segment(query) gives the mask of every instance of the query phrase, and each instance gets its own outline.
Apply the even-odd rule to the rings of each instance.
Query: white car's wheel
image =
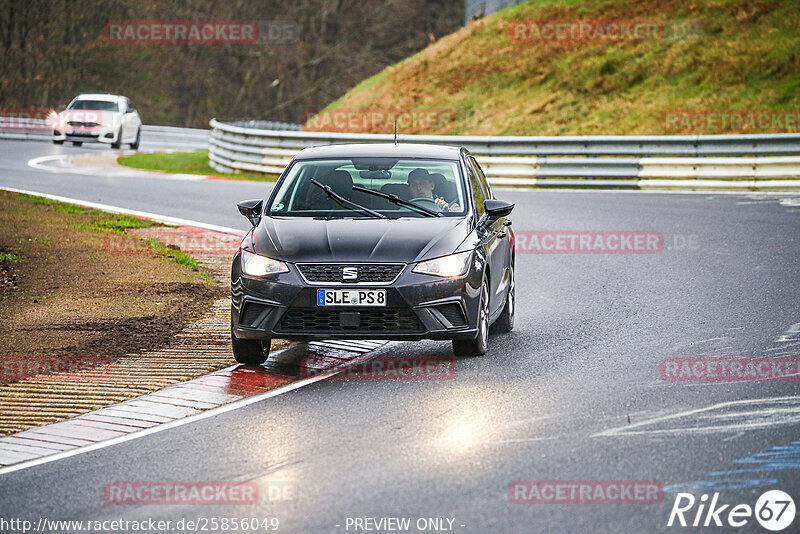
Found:
[[[141,127],[137,131],[136,137],[134,141],[135,142],[130,143],[130,148],[133,149],[138,149],[140,144]]]
[[[111,148],[116,149],[117,149],[121,148],[122,142],[122,130],[121,127],[119,131],[118,129],[116,141],[111,144]]]

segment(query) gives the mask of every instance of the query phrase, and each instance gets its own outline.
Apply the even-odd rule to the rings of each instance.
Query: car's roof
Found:
[[[116,102],[123,97],[122,96],[107,94],[79,94],[74,100],[92,100],[103,101]]]
[[[454,160],[459,159],[460,147],[454,146],[419,144],[401,143],[396,145],[391,143],[375,143],[373,144],[338,144],[307,148],[296,155],[295,159],[346,158],[362,157],[419,158],[432,158]]]

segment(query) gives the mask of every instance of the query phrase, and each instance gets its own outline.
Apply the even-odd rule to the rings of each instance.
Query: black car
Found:
[[[254,224],[234,258],[231,277],[233,353],[238,363],[257,364],[266,361],[272,337],[293,340],[341,339],[451,340],[457,356],[477,356],[487,352],[489,326],[503,333],[513,329],[515,304],[513,231],[508,217],[515,205],[496,199],[477,161],[466,148],[412,144],[354,144],[308,148],[299,153],[285,169],[266,203],[260,199],[241,202],[238,209]]]

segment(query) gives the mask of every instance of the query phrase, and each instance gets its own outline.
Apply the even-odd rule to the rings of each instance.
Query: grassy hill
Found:
[[[627,0],[532,0],[490,15],[432,44],[424,50],[366,80],[324,110],[326,114],[338,109],[343,116],[361,113],[372,116],[381,109],[390,114],[418,114],[430,110],[435,119],[401,125],[401,133],[428,133],[504,135],[662,134],[693,133],[755,133],[800,131],[800,10],[796,1],[732,0],[646,0],[638,3]],[[607,38],[559,39],[545,31],[546,22],[582,22],[608,29],[608,21],[637,21],[656,25],[659,31],[643,39],[612,40]],[[389,133],[391,121],[356,117],[348,130]],[[332,129],[317,117],[317,124],[307,123],[307,129]]]

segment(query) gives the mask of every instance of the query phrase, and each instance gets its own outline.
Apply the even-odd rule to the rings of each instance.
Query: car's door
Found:
[[[482,245],[485,249],[491,274],[490,279],[490,315],[503,305],[503,299],[507,282],[506,278],[507,254],[507,238],[503,235],[505,227],[502,218],[483,230],[480,236]],[[485,222],[485,214],[484,201],[491,198],[491,191],[486,183],[485,178],[481,176],[482,171],[472,156],[467,156],[466,160],[472,194],[479,223]]]
[[[497,256],[498,262],[502,257],[501,266],[503,275],[500,281],[497,294],[502,298],[501,302],[505,302],[505,298],[509,282],[509,271],[512,265],[513,257],[512,249],[513,245],[513,240],[511,234],[511,220],[506,217],[499,220],[495,225],[497,239],[503,243],[499,247]],[[471,156],[471,160],[477,171],[480,182],[487,194],[487,198],[496,199],[486,176],[482,169],[475,158]]]

